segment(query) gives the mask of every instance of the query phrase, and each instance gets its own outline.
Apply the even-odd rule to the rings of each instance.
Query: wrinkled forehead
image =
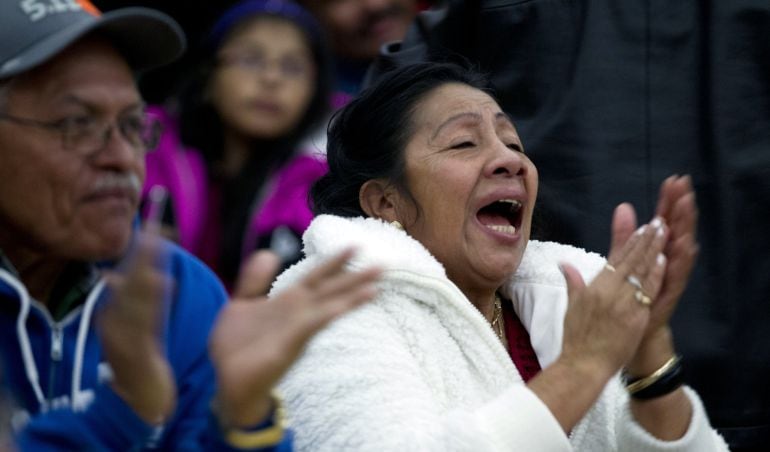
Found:
[[[454,82],[449,82],[438,86],[426,93],[415,105],[412,115],[414,125],[418,128],[436,129],[455,118],[464,116],[482,118],[487,117],[497,122],[510,122],[509,118],[501,109],[498,103],[491,95],[484,91],[466,84]]]

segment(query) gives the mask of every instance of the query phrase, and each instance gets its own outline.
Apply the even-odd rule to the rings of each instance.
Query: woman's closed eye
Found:
[[[464,140],[450,146],[450,149],[462,149],[471,148],[476,146],[475,142],[468,140]]]
[[[457,143],[450,146],[450,149],[463,149],[472,148],[476,146],[475,142],[469,140],[465,140]],[[511,142],[506,144],[505,146],[513,151],[523,153],[523,149],[519,143],[515,142]]]
[[[516,152],[524,153],[524,151],[522,147],[519,143],[512,142],[512,143],[505,144],[508,148]]]

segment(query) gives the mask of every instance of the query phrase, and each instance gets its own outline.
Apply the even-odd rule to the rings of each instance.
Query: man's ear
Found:
[[[391,222],[395,220],[399,220],[397,213],[397,203],[400,198],[397,189],[389,182],[383,179],[371,179],[364,183],[359,190],[359,202],[362,209],[368,216],[381,219],[387,222]]]

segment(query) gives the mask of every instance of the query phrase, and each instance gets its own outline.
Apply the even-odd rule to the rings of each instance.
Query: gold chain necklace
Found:
[[[495,292],[494,308],[494,312],[493,319],[491,323],[493,329],[500,340],[505,345],[504,332],[504,321],[502,313],[502,302],[498,294]]]

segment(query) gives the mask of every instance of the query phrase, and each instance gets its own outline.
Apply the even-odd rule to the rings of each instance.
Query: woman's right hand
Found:
[[[586,285],[577,270],[568,264],[563,264],[562,269],[567,282],[569,302],[564,322],[563,350],[559,360],[593,370],[604,382],[621,369],[634,355],[645,332],[650,318],[650,307],[642,302],[656,299],[662,286],[666,262],[662,254],[667,242],[667,228],[659,217],[643,226],[624,241],[613,240],[609,263],[590,284]],[[628,204],[622,204],[616,209],[613,219],[613,235],[623,229],[622,225],[635,221],[633,208]],[[634,286],[640,284],[641,288]]]

